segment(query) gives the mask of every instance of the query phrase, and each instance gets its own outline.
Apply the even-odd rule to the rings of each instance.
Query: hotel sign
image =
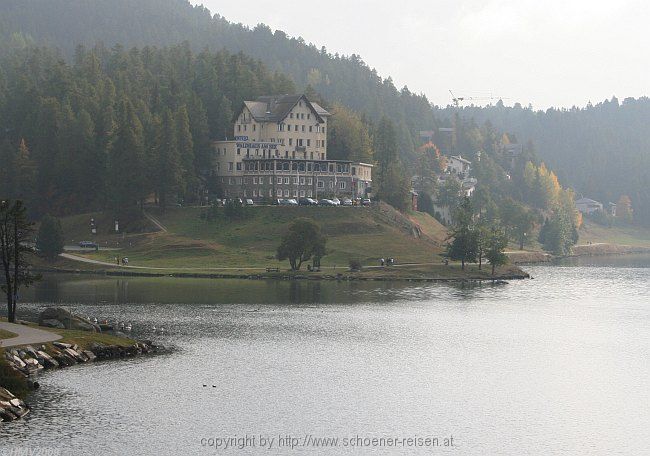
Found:
[[[237,148],[256,149],[268,149],[277,150],[279,143],[251,142],[238,142],[236,145]]]

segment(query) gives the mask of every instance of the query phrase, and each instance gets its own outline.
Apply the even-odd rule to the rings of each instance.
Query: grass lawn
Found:
[[[13,338],[17,336],[16,334],[6,330],[0,329],[0,340],[3,339],[8,339]]]
[[[97,343],[107,345],[116,345],[125,347],[133,345],[136,341],[124,337],[120,337],[103,333],[96,333],[85,331],[60,329],[43,327],[33,322],[28,322],[27,326],[42,330],[51,332],[63,336],[56,342],[61,342],[78,345],[85,350],[93,344],[91,343]],[[52,343],[46,343],[45,346],[52,346]],[[6,318],[0,318],[1,321],[6,321]],[[10,332],[12,338],[16,335]]]
[[[275,258],[275,251],[290,222],[300,217],[311,218],[317,222],[328,239],[327,247],[328,253],[321,263],[325,267],[347,267],[350,260],[355,259],[366,265],[377,265],[379,258],[393,257],[399,262],[421,263],[434,261],[435,255],[440,253],[446,230],[433,218],[425,214],[405,216],[389,207],[380,208],[290,207],[260,207],[246,208],[246,215],[243,219],[228,220],[221,209],[216,212],[214,220],[210,221],[201,218],[202,208],[171,208],[164,214],[154,214],[169,231],[134,237],[123,243],[124,249],[118,252],[113,251],[83,252],[85,257],[114,264],[116,256],[127,256],[131,266],[178,268],[278,267],[286,268],[287,264],[278,262]]]
[[[633,246],[650,247],[650,229],[636,226],[615,226],[611,228],[597,224],[587,219],[579,232],[580,236],[579,244],[596,243],[603,243],[627,245]]]

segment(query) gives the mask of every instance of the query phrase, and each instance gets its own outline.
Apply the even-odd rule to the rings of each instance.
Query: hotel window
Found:
[[[303,139],[298,139],[297,142],[298,140],[297,146],[302,147],[303,145]]]
[[[271,189],[270,188],[268,193],[269,197],[272,197],[273,195],[273,190]]]
[[[290,181],[289,177],[285,177],[284,180],[284,184],[288,184],[287,185],[291,182]]]
[[[324,127],[322,127],[322,133],[325,133],[326,132],[326,128]]]
[[[259,179],[259,185],[263,185],[263,179],[261,176]]]
[[[280,189],[278,189],[276,194],[277,194],[278,197],[282,197],[282,190]]]
[[[289,146],[292,146],[293,144],[293,139],[291,138],[289,138]]]
[[[325,187],[324,183],[325,182],[320,180],[318,181],[317,182],[317,186],[319,189],[323,189]]]
[[[303,132],[305,132],[305,125],[302,125],[301,130]]]
[[[247,196],[247,192],[245,189],[243,192],[243,196],[246,197]]]
[[[307,166],[307,171],[310,172],[312,171],[312,165],[313,167],[312,163],[308,163]],[[311,157],[313,160],[313,153],[311,153]]]
[[[342,190],[346,188],[346,182],[342,181],[343,182],[339,182],[339,190],[340,188]]]
[[[295,131],[297,132],[299,127],[298,125],[295,125],[294,130]]]
[[[253,190],[252,195],[253,197],[257,197],[257,190]]]
[[[228,165],[228,169],[231,173],[233,170],[234,164],[233,162],[229,162]]]
[[[253,130],[255,133],[256,129],[256,124],[253,124]]]
[[[305,119],[305,115],[303,112],[301,115],[301,119],[305,120],[303,119]]]
[[[309,114],[307,114],[307,119],[310,120],[311,115]]]
[[[283,179],[281,178],[283,177],[277,177],[277,184],[282,184]]]
[[[285,197],[289,197],[289,190],[287,189],[284,190],[284,195]]]
[[[248,184],[248,180],[247,178],[243,178],[243,184],[246,185]]]
[[[309,139],[307,139],[307,147],[311,147],[311,140]]]
[[[329,184],[330,189],[333,189],[334,187],[334,182],[332,181],[330,181]]]
[[[237,155],[241,155],[241,150],[239,147],[237,150]]]
[[[305,197],[306,193],[305,190],[301,190],[300,193],[300,197]]]
[[[237,184],[240,185],[242,184],[242,178],[237,178]]]
[[[253,177],[253,184],[257,184],[257,177]]]
[[[293,183],[294,185],[298,185],[299,181],[299,178],[298,177],[294,177],[293,179]]]
[[[310,125],[309,130],[310,133],[313,132],[313,127],[311,126]]]
[[[298,197],[298,192],[299,191],[295,190],[293,192],[293,197]]]
[[[237,162],[237,167],[236,167],[238,171],[241,171],[242,169],[242,164],[241,162]]]
[[[311,177],[307,179],[307,185],[311,185],[309,186],[313,185],[313,180]]]
[[[239,124],[237,126],[238,128],[238,132],[241,132],[241,125]]]
[[[235,179],[233,178],[229,178],[229,183],[230,185],[234,185],[235,183]]]
[[[290,118],[293,119],[294,118],[294,114],[292,113],[290,113]]]
[[[305,185],[306,181],[307,180],[303,177],[301,177],[300,180],[300,185]]]
[[[247,131],[247,125],[244,125],[244,131]]]

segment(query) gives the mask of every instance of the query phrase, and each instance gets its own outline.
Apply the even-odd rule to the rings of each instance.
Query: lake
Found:
[[[32,316],[51,303],[66,304],[78,314],[132,322],[136,337],[149,338],[175,348],[171,353],[130,360],[105,362],[48,372],[40,377],[42,388],[31,395],[32,413],[23,421],[0,427],[0,447],[56,447],[65,455],[338,454],[578,455],[647,455],[650,439],[650,256],[566,260],[563,264],[525,267],[535,279],[501,285],[455,286],[438,284],[256,281],[155,278],[109,278],[93,276],[48,276],[22,297],[21,313]],[[164,335],[152,329],[165,327]]]

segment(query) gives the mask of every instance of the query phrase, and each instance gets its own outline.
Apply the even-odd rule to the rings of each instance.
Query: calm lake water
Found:
[[[52,303],[64,303],[80,314],[133,322],[135,335],[178,348],[170,354],[52,371],[41,376],[42,389],[31,395],[32,414],[24,421],[0,427],[0,447],[57,447],[65,455],[337,454],[580,455],[641,455],[650,449],[650,256],[606,259],[573,260],[564,264],[527,267],[534,280],[471,287],[372,283],[228,281],[50,276],[25,295],[21,310],[32,315]],[[453,435],[453,447],[390,447],[343,447],[343,439],[391,437],[398,439],[437,437],[440,445]],[[255,447],[219,449],[202,445],[202,438],[255,436]],[[337,448],[278,447],[280,437],[296,438],[300,446],[307,436],[339,438]],[[272,450],[259,448],[259,435],[275,439]],[[152,327],[165,326],[165,335],[153,334]]]

